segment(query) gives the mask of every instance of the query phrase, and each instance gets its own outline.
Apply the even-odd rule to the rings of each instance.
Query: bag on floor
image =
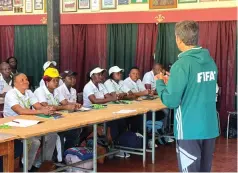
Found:
[[[142,148],[143,146],[143,136],[140,134],[135,133],[130,131],[128,131],[123,133],[115,140],[114,144],[116,145],[125,146],[123,147],[138,148]]]
[[[75,163],[86,160],[94,158],[93,157],[93,151],[85,147],[75,147],[68,149],[64,152],[65,160],[65,161],[67,165]],[[93,162],[94,161],[90,160],[83,163],[79,163],[73,167],[72,168],[68,168],[67,172],[82,172],[84,171],[79,171],[81,170],[77,168],[92,169],[93,167]]]
[[[155,132],[159,133],[158,132],[161,128],[162,130],[163,124],[163,122],[161,121],[155,121]],[[146,122],[147,131],[148,133],[152,133],[152,122],[153,121],[149,120]]]
[[[229,130],[228,134],[228,138],[237,138],[237,116],[231,116],[230,119],[229,129],[228,130]],[[227,129],[226,127],[224,131],[224,136],[227,137]]]

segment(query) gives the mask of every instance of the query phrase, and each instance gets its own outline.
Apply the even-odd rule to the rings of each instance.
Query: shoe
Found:
[[[125,152],[120,151],[120,152],[115,155],[116,157],[125,158],[129,158],[130,156],[131,155]]]
[[[148,147],[151,148],[152,148],[152,142],[151,138],[148,142]],[[159,147],[157,146],[159,145],[155,144],[155,148]]]
[[[169,143],[175,142],[173,141],[175,140],[169,137],[167,139],[168,144]]]

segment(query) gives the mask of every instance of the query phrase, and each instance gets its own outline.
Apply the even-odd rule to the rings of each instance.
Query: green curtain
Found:
[[[112,25],[107,25],[107,67],[109,68],[112,66],[116,65],[120,67],[121,68],[125,69],[124,73],[125,77],[128,76],[129,70],[135,63],[136,48],[137,34],[137,24],[110,24]]]
[[[43,74],[43,68],[42,68],[44,63],[47,59],[47,28],[46,26],[42,26],[38,25],[40,26],[15,26],[15,42],[14,46],[15,56],[17,58],[18,62],[18,71],[24,73],[28,76],[31,83],[33,87],[39,86],[39,82]]]
[[[179,53],[180,53],[177,47],[175,37],[175,23],[168,23],[166,24],[159,24],[158,27],[158,36],[155,54],[155,58],[156,62],[163,64],[166,68],[169,64],[173,64],[178,58],[177,58]]]

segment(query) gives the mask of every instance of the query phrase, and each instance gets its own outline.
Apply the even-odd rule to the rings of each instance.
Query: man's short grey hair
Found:
[[[187,46],[196,46],[198,43],[199,27],[197,22],[193,21],[184,21],[176,23],[175,28],[175,35],[181,39],[183,43]]]

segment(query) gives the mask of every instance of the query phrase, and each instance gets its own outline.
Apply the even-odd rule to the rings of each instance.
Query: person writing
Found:
[[[182,52],[178,56],[179,59],[171,67],[169,79],[166,86],[164,82],[162,73],[156,76],[156,87],[158,94],[164,105],[175,110],[174,121],[174,132],[176,140],[176,149],[180,172],[210,172],[212,163],[213,154],[215,146],[215,139],[219,136],[218,123],[216,111],[216,87],[218,71],[215,63],[208,50],[198,46],[199,27],[197,22],[192,21],[184,21],[176,24],[175,29],[176,43],[178,47]]]

